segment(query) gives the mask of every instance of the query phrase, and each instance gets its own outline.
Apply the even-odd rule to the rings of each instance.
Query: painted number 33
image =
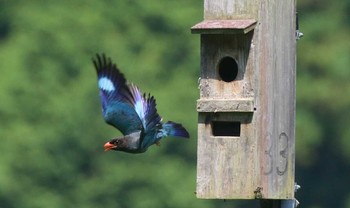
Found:
[[[278,142],[273,142],[271,138],[272,137],[271,133],[268,133],[267,135],[268,149],[264,151],[267,158],[266,158],[268,162],[268,165],[265,170],[264,175],[268,175],[272,173],[274,169],[276,170],[277,174],[281,176],[285,174],[288,168],[288,157],[289,143],[289,139],[288,135],[284,132],[281,132],[278,138]],[[277,156],[274,160],[272,150],[275,149],[275,148],[276,143],[278,145],[277,150]]]

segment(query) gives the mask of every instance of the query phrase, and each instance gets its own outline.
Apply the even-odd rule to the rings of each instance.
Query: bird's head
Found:
[[[104,145],[104,147],[105,151],[114,150],[120,150],[126,147],[126,141],[121,138],[115,138],[111,140]]]

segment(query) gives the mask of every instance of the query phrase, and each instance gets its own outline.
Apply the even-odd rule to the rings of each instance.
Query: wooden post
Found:
[[[295,75],[296,45],[295,0],[204,0],[204,21],[194,26],[191,32],[201,34],[201,61],[200,98],[197,103],[197,110],[199,114],[198,123],[197,198],[246,199],[264,199],[261,205],[274,203],[273,207],[281,207],[282,201],[264,201],[269,199],[290,201],[294,199],[295,117]]]

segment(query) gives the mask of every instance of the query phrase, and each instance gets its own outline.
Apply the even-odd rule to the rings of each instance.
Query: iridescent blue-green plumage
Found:
[[[146,151],[148,147],[154,144],[158,144],[160,139],[169,136],[173,136],[189,138],[189,135],[185,128],[180,124],[169,121],[165,123],[160,122],[162,119],[157,112],[156,107],[156,102],[153,96],[144,94],[142,94],[139,88],[132,84],[128,84],[126,80],[115,64],[111,60],[110,58],[106,58],[104,54],[100,55],[97,54],[95,59],[93,59],[98,78],[98,84],[102,107],[102,113],[104,118],[107,123],[117,128],[125,137],[115,138],[105,144],[105,150],[118,150],[133,153],[140,153]]]

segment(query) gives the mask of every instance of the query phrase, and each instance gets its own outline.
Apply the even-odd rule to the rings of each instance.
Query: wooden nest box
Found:
[[[201,69],[199,85],[200,97],[197,102],[198,122],[197,198],[213,199],[294,199],[294,169],[295,105],[295,22],[293,8],[289,12],[282,8],[285,3],[279,3],[264,5],[266,10],[246,15],[239,14],[239,18],[235,19],[235,14],[227,14],[231,19],[224,19],[225,14],[215,12],[219,6],[213,1],[205,0],[205,20],[191,28],[192,33],[200,34],[201,44]],[[280,15],[280,19],[272,19],[268,17]],[[277,4],[281,7],[280,11],[275,8]],[[257,4],[256,9],[262,8]],[[272,13],[278,11],[278,15]]]

